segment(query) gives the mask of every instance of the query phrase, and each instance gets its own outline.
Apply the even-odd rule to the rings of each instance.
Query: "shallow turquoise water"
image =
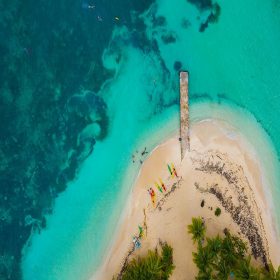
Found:
[[[117,77],[103,87],[104,95],[108,96],[107,104],[110,112],[111,125],[109,134],[103,142],[96,144],[93,156],[87,159],[82,167],[78,177],[57,200],[53,214],[49,217],[47,228],[39,234],[34,235],[31,247],[27,249],[27,254],[23,261],[24,279],[33,279],[36,274],[36,279],[87,279],[93,272],[104,249],[104,245],[111,240],[113,231],[132,183],[140,166],[139,160],[133,165],[131,157],[137,150],[142,151],[146,146],[149,150],[165,138],[173,134],[179,126],[178,118],[173,118],[178,114],[177,105],[164,109],[160,115],[153,115],[160,109],[155,101],[152,105],[149,95],[141,93],[162,90],[170,86],[162,79],[158,86],[154,85],[152,77],[156,75],[163,77],[156,59],[145,55],[128,46],[124,54],[124,60],[121,66],[117,71]],[[130,176],[123,185],[123,177],[127,169],[132,164]],[[109,64],[111,55],[105,58]],[[150,79],[150,83],[145,82]],[[167,102],[169,98],[167,94]]]
[[[47,217],[47,227],[40,234],[35,233],[31,239],[30,247],[25,247],[22,264],[23,279],[61,280],[88,279],[96,270],[106,249],[112,238],[121,211],[140,166],[139,162],[132,164],[131,155],[147,146],[149,151],[156,145],[178,129],[178,74],[174,67],[175,61],[180,61],[183,69],[190,70],[190,101],[194,109],[202,100],[210,112],[215,111],[212,102],[219,103],[224,110],[218,114],[219,119],[229,112],[227,105],[238,114],[240,107],[250,112],[241,114],[245,122],[239,125],[240,121],[234,123],[254,142],[254,135],[248,135],[249,128],[259,126],[258,140],[255,144],[263,157],[277,150],[280,155],[279,127],[278,114],[280,107],[278,100],[280,88],[280,59],[279,55],[280,43],[280,8],[277,1],[219,1],[221,13],[217,23],[210,24],[204,32],[199,32],[199,26],[209,15],[209,9],[201,10],[184,0],[173,1],[160,0],[141,16],[146,25],[144,29],[151,47],[144,51],[136,47],[132,33],[126,27],[120,26],[115,28],[111,42],[103,54],[103,62],[106,67],[114,71],[114,77],[105,83],[98,94],[103,97],[108,107],[109,126],[107,138],[95,145],[94,152],[83,164],[76,178],[56,200],[53,213]],[[280,189],[272,185],[274,197],[280,197]],[[155,25],[155,17],[163,16],[166,21]],[[274,168],[279,172],[279,163],[276,156]],[[201,117],[207,117],[206,110],[201,110]],[[271,138],[267,139],[260,127],[264,129]],[[200,111],[196,109],[197,119]],[[152,47],[157,43],[157,48]],[[280,214],[279,208],[275,209]]]

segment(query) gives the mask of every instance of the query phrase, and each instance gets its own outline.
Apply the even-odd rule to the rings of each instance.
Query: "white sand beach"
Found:
[[[136,250],[130,255],[129,260],[136,256],[147,254],[148,250],[156,247],[160,240],[168,242],[173,248],[175,269],[171,279],[194,279],[197,271],[192,259],[192,253],[196,248],[187,232],[187,225],[191,223],[192,217],[200,216],[204,218],[207,226],[207,234],[211,236],[218,234],[222,235],[225,227],[233,233],[240,236],[246,240],[249,246],[260,262],[265,259],[272,262],[277,267],[280,263],[280,257],[279,252],[280,242],[274,222],[272,203],[269,199],[269,190],[262,169],[261,163],[255,150],[239,132],[226,123],[215,120],[206,120],[192,124],[190,132],[190,141],[191,151],[187,153],[182,163],[180,157],[180,143],[177,135],[156,148],[144,162],[128,200],[128,204],[124,209],[124,213],[112,246],[109,250],[99,271],[92,279],[98,279],[106,280],[118,275],[129,252],[133,247],[133,236],[139,234],[138,226],[144,227],[144,236],[141,240],[141,248]],[[160,177],[165,184],[168,190],[162,193],[157,190],[154,184]],[[171,178],[166,165],[174,163],[179,178]],[[151,186],[156,191],[156,206],[152,204],[148,191]],[[214,213],[217,207],[221,208],[221,215],[217,218]],[[204,208],[200,205],[204,199]],[[249,239],[254,240],[250,244]]]

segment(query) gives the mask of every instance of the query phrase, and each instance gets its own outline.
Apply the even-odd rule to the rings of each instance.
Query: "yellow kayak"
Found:
[[[161,187],[159,186],[157,182],[154,183],[157,189],[162,193],[163,192]]]

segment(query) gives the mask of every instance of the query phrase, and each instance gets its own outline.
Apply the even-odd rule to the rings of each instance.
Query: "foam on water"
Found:
[[[125,27],[116,28],[111,43],[104,52],[103,59],[104,66],[116,72],[114,78],[103,85],[99,93],[104,97],[108,106],[110,124],[108,137],[95,145],[94,152],[84,163],[77,177],[57,199],[53,214],[47,218],[47,228],[39,234],[33,234],[30,247],[25,248],[22,266],[24,280],[65,280],[88,279],[94,272],[101,261],[102,257],[112,238],[124,204],[135,177],[140,167],[139,163],[132,165],[131,155],[147,146],[149,151],[179,128],[178,83],[178,76],[174,68],[174,61],[180,61],[184,67],[190,71],[191,122],[211,117],[226,120],[240,130],[255,146],[266,167],[269,180],[267,186],[274,186],[279,165],[273,145],[261,126],[268,131],[278,152],[280,148],[278,117],[276,112],[280,110],[280,103],[276,101],[279,96],[280,82],[280,59],[277,52],[280,47],[279,12],[272,9],[270,1],[221,1],[221,15],[218,23],[210,25],[204,33],[198,32],[199,22],[206,15],[198,13],[197,9],[185,0],[172,1],[161,0],[143,16],[147,26],[146,34],[151,39],[156,39],[158,50],[145,53],[130,43],[130,35]],[[166,26],[153,26],[152,17],[163,15],[166,21]],[[206,94],[208,100],[212,100],[222,103],[219,105],[209,102],[197,103],[197,97]],[[162,35],[176,38],[175,42],[168,43],[162,39]],[[280,197],[279,189],[272,187],[272,192],[275,197]],[[188,28],[181,23],[185,18],[192,24]],[[255,117],[235,105],[248,109]]]

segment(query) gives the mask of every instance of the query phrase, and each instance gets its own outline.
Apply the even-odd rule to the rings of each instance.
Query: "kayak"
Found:
[[[165,185],[161,179],[160,177],[159,180],[161,185],[164,190],[165,192],[166,190],[166,189]]]
[[[177,174],[174,164],[173,163],[171,164],[173,172],[176,176],[177,177],[178,177]]]
[[[157,182],[154,183],[158,190],[162,193],[163,192],[161,187],[159,186]]]
[[[173,173],[169,164],[167,164],[169,172],[170,172],[170,175],[173,175]]]

